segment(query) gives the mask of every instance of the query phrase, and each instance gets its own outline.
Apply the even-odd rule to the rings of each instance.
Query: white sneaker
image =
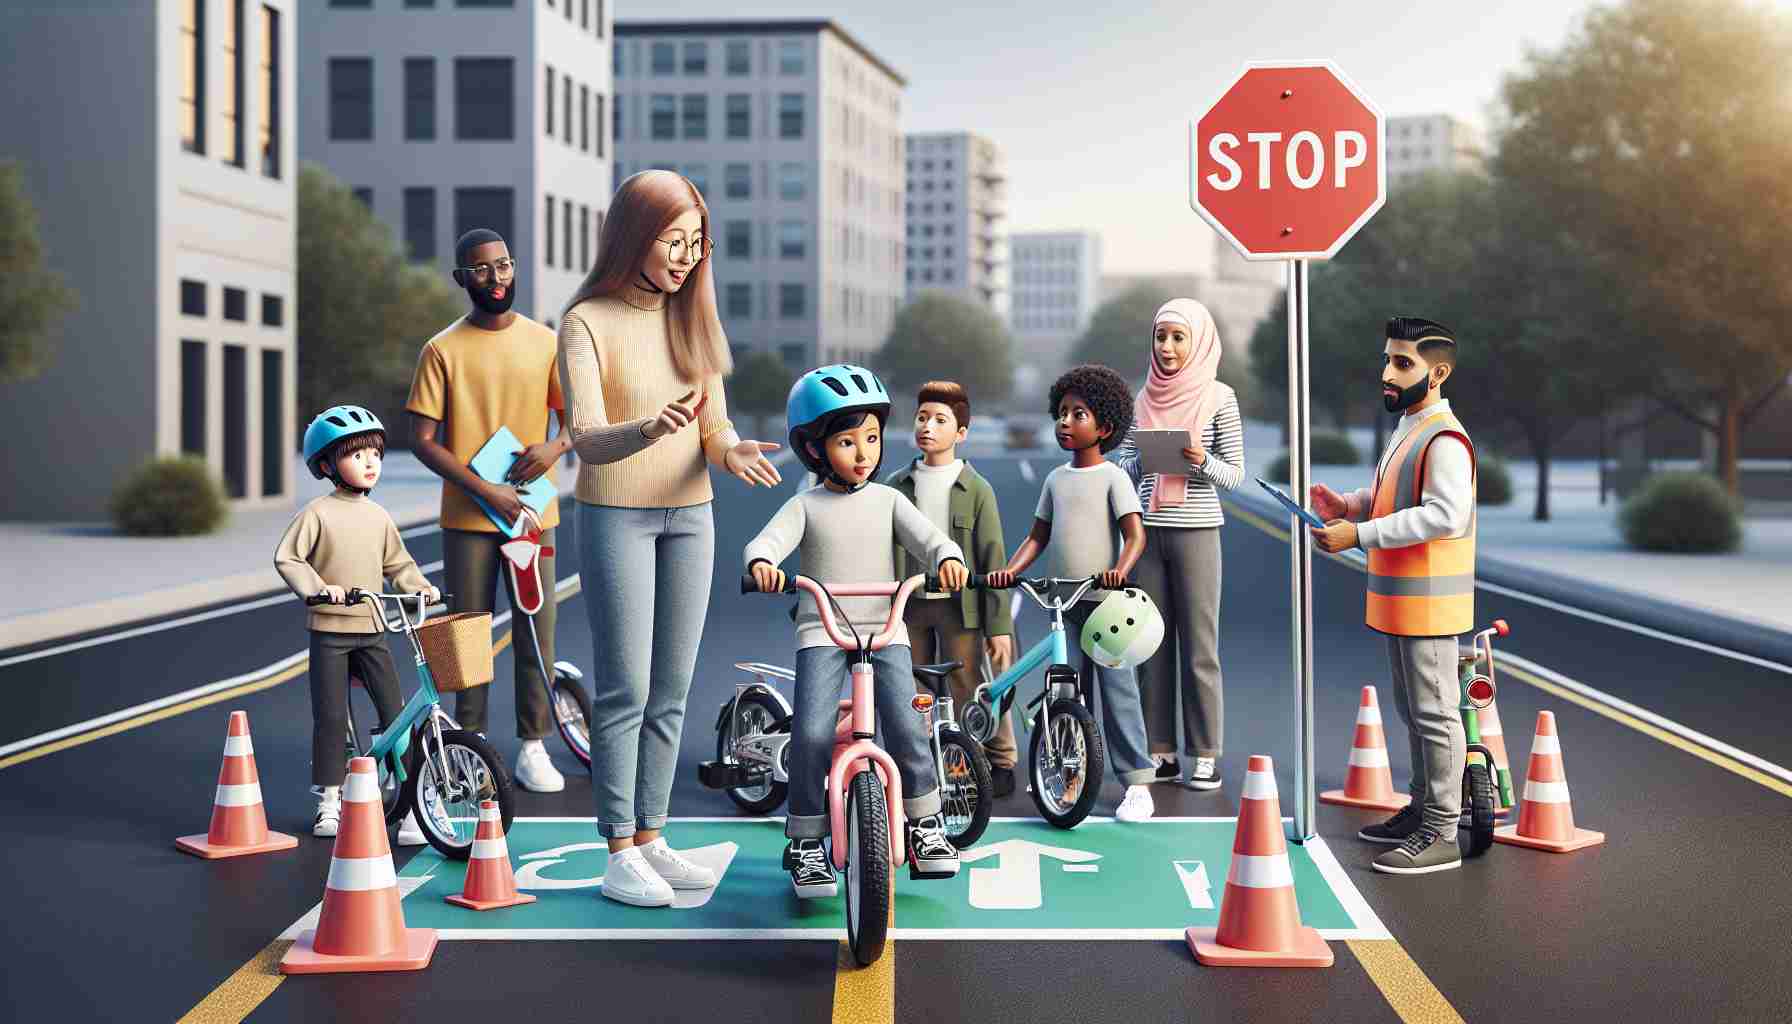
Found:
[[[600,890],[604,897],[626,904],[643,907],[662,907],[671,905],[674,897],[672,887],[659,876],[643,855],[639,847],[633,847],[610,855]]]
[[[333,837],[338,834],[341,816],[341,800],[339,787],[326,787],[319,796],[312,834],[318,837]]]
[[[1146,785],[1141,784],[1128,786],[1122,802],[1116,811],[1115,818],[1123,822],[1137,822],[1150,819],[1155,813],[1154,801]]]
[[[415,811],[405,815],[400,824],[395,841],[398,846],[404,847],[419,846],[427,844],[428,840],[418,825]]]
[[[651,843],[638,847],[649,866],[673,890],[696,890],[714,887],[717,883],[717,878],[712,870],[689,860],[678,851],[671,848],[662,835]]]
[[[518,753],[513,776],[516,782],[529,791],[540,793],[561,792],[566,782],[563,776],[553,765],[542,740],[525,740]]]

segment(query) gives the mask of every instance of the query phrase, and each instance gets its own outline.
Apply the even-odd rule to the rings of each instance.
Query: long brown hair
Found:
[[[700,192],[687,177],[659,169],[639,172],[626,179],[616,191],[604,220],[596,261],[567,305],[566,312],[589,298],[613,296],[634,285],[660,232],[686,212],[695,208],[702,220],[701,232],[706,241],[711,239],[709,212]],[[669,333],[674,366],[686,381],[699,384],[713,374],[727,375],[733,370],[729,347],[717,311],[714,283],[710,268],[713,258],[713,242],[710,253],[693,268],[681,289],[666,296]]]

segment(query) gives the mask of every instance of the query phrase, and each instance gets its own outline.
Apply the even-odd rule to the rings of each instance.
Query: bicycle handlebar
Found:
[[[368,591],[355,587],[345,592],[344,605],[354,605],[365,601],[373,606],[376,614],[387,632],[402,632],[406,626],[413,627],[422,623],[427,616],[427,609],[435,605],[428,602],[426,592],[391,594]],[[396,628],[386,615],[382,601],[391,601],[396,605],[403,622]],[[335,603],[327,593],[318,593],[303,599],[307,607]],[[405,601],[415,601],[417,606],[417,618],[413,623],[405,605]],[[442,591],[436,604],[446,604],[453,594]]]
[[[1043,608],[1060,611],[1075,605],[1090,588],[1100,585],[1100,573],[1084,577],[1067,578],[1051,577],[1016,578],[1011,587],[1020,589]],[[1059,586],[1076,586],[1079,588],[1066,600],[1049,602],[1041,593],[1048,593]],[[971,574],[967,587],[982,589],[1011,589],[994,587],[988,582],[989,574]]]
[[[882,650],[895,636],[898,628],[903,628],[903,614],[907,601],[914,591],[926,584],[938,585],[938,576],[931,574],[918,574],[898,582],[824,584],[800,574],[788,574],[782,593],[804,592],[809,594],[817,609],[823,626],[832,641],[843,650]],[[828,597],[892,597],[891,609],[881,630],[859,647],[851,643],[841,634]],[[744,574],[741,581],[743,594],[761,592],[752,574]]]

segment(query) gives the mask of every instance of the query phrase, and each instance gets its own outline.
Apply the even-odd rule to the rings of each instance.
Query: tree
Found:
[[[297,388],[300,431],[319,410],[338,403],[363,404],[383,419],[391,445],[402,446],[409,435],[403,410],[419,352],[428,339],[467,311],[463,295],[427,266],[409,264],[389,229],[374,218],[349,189],[316,165],[303,164],[298,181],[296,332],[298,349]]]
[[[794,378],[782,362],[768,353],[754,352],[738,363],[727,384],[728,403],[742,412],[763,418],[783,413]],[[763,437],[768,433],[762,429],[752,436]]]
[[[953,380],[964,386],[973,403],[992,405],[1006,400],[1011,389],[1013,370],[1012,341],[1005,326],[986,306],[945,293],[924,293],[899,312],[873,366],[894,394],[912,393],[929,380]]]
[[[38,230],[37,212],[25,192],[23,173],[17,161],[0,161],[0,308],[7,312],[0,320],[0,381],[24,380],[37,376],[48,365],[54,344],[49,330],[58,319],[75,308],[77,298],[60,274],[47,269]]]
[[[1131,382],[1143,381],[1149,370],[1153,318],[1163,303],[1177,296],[1158,286],[1139,283],[1097,307],[1092,314],[1089,326],[1072,348],[1072,363],[1095,363],[1110,366]],[[1247,367],[1222,358],[1217,377],[1237,392],[1241,414],[1247,414],[1254,408],[1258,387]],[[1222,346],[1231,351],[1238,351],[1222,337]]]
[[[1560,50],[1530,54],[1523,71],[1508,78],[1502,91],[1510,116],[1494,166],[1503,179],[1532,196],[1561,229],[1579,241],[1594,264],[1615,269],[1624,323],[1647,326],[1633,344],[1632,362],[1659,364],[1650,389],[1657,399],[1718,438],[1720,475],[1733,495],[1739,492],[1740,432],[1784,386],[1792,367],[1792,251],[1784,234],[1792,220],[1792,132],[1792,24],[1782,13],[1740,0],[1630,0],[1591,11]]]

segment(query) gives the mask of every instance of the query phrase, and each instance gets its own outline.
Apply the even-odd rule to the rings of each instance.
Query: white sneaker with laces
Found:
[[[565,778],[553,765],[542,740],[524,740],[517,756],[513,777],[518,784],[531,792],[550,793],[563,791],[565,784]]]
[[[312,834],[318,837],[333,837],[338,834],[341,816],[341,800],[339,787],[325,787],[319,796]]]
[[[401,821],[395,840],[397,845],[403,847],[419,846],[427,844],[428,840],[417,823],[416,811],[406,814]]]
[[[1190,787],[1197,790],[1209,791],[1220,788],[1221,782],[1217,769],[1217,759],[1208,757],[1197,757],[1194,770],[1189,782]]]
[[[1136,822],[1148,820],[1155,814],[1154,801],[1147,786],[1142,784],[1128,786],[1121,805],[1116,809],[1115,819],[1122,822]]]
[[[660,878],[673,890],[698,890],[714,887],[717,883],[717,878],[712,870],[689,860],[678,851],[671,848],[662,835],[651,843],[638,847],[647,863]]]
[[[657,874],[637,846],[610,855],[600,890],[604,897],[626,904],[641,907],[663,907],[672,905],[674,895],[671,886]]]

